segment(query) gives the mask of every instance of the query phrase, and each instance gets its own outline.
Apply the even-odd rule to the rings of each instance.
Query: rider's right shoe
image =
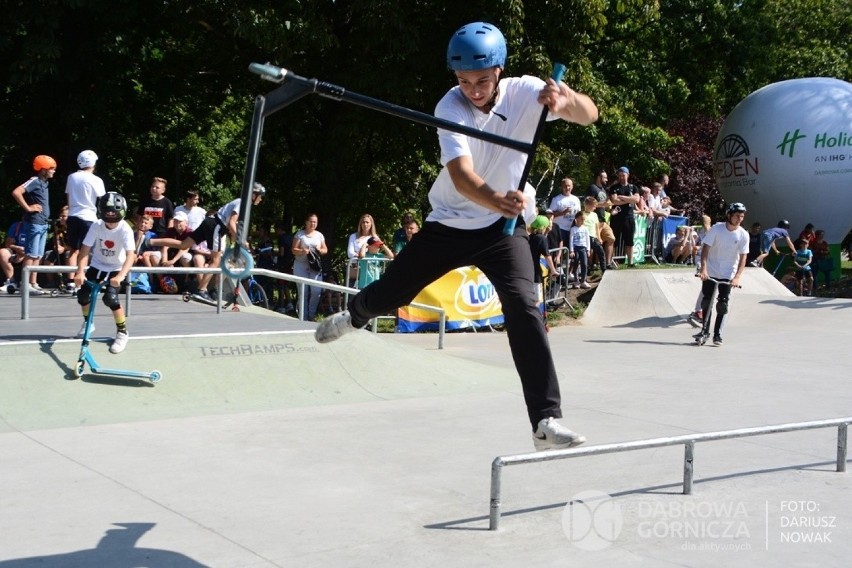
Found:
[[[129,336],[126,332],[122,332],[118,331],[109,349],[110,353],[116,354],[121,353],[125,348],[129,340]]]
[[[554,417],[549,417],[539,421],[536,429],[533,435],[534,444],[537,451],[565,449],[583,444],[587,439],[580,434],[574,432],[558,423]]]

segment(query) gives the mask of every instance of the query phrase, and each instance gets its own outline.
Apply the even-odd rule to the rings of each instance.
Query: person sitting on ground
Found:
[[[172,267],[176,266],[185,267],[191,266],[193,262],[193,252],[175,247],[161,246],[159,252],[159,265],[163,267]],[[172,226],[168,227],[165,234],[165,238],[173,239],[183,242],[191,233],[188,224],[188,215],[182,210],[174,214]],[[187,274],[161,274],[158,282],[164,283],[160,287],[160,291],[166,293],[175,293],[175,285],[180,292],[187,290]]]
[[[789,235],[790,222],[786,220],[780,220],[776,227],[768,229],[761,233],[760,254],[749,265],[753,267],[761,267],[763,261],[771,250],[776,254],[780,254],[775,242],[784,239],[791,253],[795,252],[796,248]]]
[[[84,239],[78,255],[77,268],[74,279],[77,290],[77,300],[81,307],[84,322],[76,337],[82,337],[86,330],[86,320],[91,308],[91,289],[90,281],[105,282],[103,298],[104,303],[112,312],[116,327],[116,335],[109,349],[114,354],[122,352],[129,342],[125,313],[120,301],[119,290],[135,261],[135,245],[133,231],[124,220],[127,209],[126,201],[122,195],[115,192],[107,192],[98,202],[99,219],[91,225]],[[94,323],[89,331],[94,331]]]
[[[2,287],[10,294],[14,293],[17,289],[17,284],[14,278],[15,265],[20,265],[24,257],[26,242],[26,235],[24,228],[23,221],[16,221],[9,228],[6,234],[5,242],[2,248],[0,248],[0,265],[5,281]]]
[[[670,239],[666,246],[664,254],[664,261],[673,264],[681,264],[689,260],[693,252],[694,240],[692,237],[692,232],[691,227],[684,225],[677,227],[675,236]]]
[[[151,239],[150,244],[154,246],[166,246],[178,248],[185,252],[200,243],[206,243],[207,247],[211,252],[211,258],[210,263],[214,266],[218,266],[225,246],[225,238],[229,238],[235,243],[238,236],[237,229],[237,222],[241,205],[241,198],[236,198],[219,209],[214,215],[206,217],[200,226],[182,240],[167,238]],[[202,274],[196,283],[197,288],[193,295],[196,299],[208,303],[213,301],[207,288],[214,274]],[[262,184],[255,182],[252,188],[252,205],[259,205],[266,193],[266,189]],[[248,243],[241,243],[244,247],[248,248]]]
[[[793,259],[794,268],[797,287],[797,295],[802,296],[810,296],[813,285],[813,277],[811,268],[811,264],[813,259],[813,253],[808,247],[808,242],[806,238],[799,238],[796,243],[796,253]]]

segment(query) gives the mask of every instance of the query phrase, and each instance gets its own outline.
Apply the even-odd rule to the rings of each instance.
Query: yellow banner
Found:
[[[448,273],[425,288],[416,296],[413,302],[441,307],[447,313],[447,330],[503,324],[502,307],[493,286],[488,279],[478,268],[472,266],[457,269]],[[411,332],[437,329],[438,317],[436,313],[407,306],[399,309],[398,332]]]

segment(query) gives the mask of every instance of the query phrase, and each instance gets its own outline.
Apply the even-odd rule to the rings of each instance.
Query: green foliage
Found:
[[[848,39],[852,33],[852,12],[844,0],[476,0],[443,4],[427,0],[247,0],[237,3],[214,0],[64,0],[45,3],[13,0],[0,25],[0,154],[0,184],[9,190],[31,175],[29,164],[36,153],[54,154],[60,165],[52,190],[53,205],[62,204],[64,183],[80,150],[92,147],[101,157],[97,170],[110,187],[124,192],[132,202],[147,194],[151,176],[169,178],[168,196],[179,203],[186,189],[199,189],[205,206],[216,206],[237,195],[242,180],[254,98],[277,88],[246,71],[250,61],[271,62],[365,95],[428,113],[453,82],[443,58],[449,34],[463,23],[482,19],[499,25],[509,41],[508,74],[548,75],[555,60],[567,64],[566,84],[591,96],[599,106],[601,119],[591,127],[552,123],[546,130],[530,178],[545,198],[553,176],[572,176],[582,189],[596,170],[628,164],[640,183],[670,170],[677,201],[695,212],[716,207],[720,201],[706,169],[706,154],[722,116],[749,93],[770,82],[795,77],[820,75],[851,79]],[[298,226],[309,211],[320,214],[320,228],[340,255],[360,213],[373,213],[382,236],[390,237],[405,209],[428,214],[427,192],[440,167],[435,131],[387,115],[317,97],[306,97],[266,119],[257,176],[271,191],[252,217],[257,224],[282,220]],[[11,199],[0,201],[0,225],[6,226],[20,214]]]

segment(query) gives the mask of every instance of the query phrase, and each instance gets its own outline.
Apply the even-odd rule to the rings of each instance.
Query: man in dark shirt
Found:
[[[634,207],[640,202],[641,189],[629,182],[629,169],[623,166],[618,169],[617,176],[618,181],[609,188],[609,194],[612,204],[610,224],[614,234],[616,254],[623,249],[626,265],[632,267],[634,262],[633,253],[633,245],[635,229]]]
[[[601,170],[596,177],[594,182],[590,185],[585,194],[585,197],[593,197],[597,200],[597,204],[595,211],[601,223],[606,222],[605,213],[605,205],[607,198],[607,193],[606,188],[608,180],[607,172]]]

